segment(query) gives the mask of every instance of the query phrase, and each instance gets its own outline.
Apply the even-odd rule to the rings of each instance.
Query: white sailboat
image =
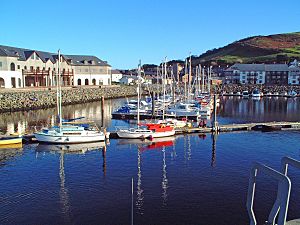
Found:
[[[48,128],[43,128],[41,131],[34,133],[36,139],[40,142],[52,143],[61,144],[82,143],[104,141],[105,139],[105,134],[101,131],[98,128],[95,123],[89,122],[77,122],[73,123],[71,122],[67,123],[63,123],[62,114],[62,107],[61,84],[61,80],[59,64],[60,64],[60,51],[58,51],[58,68],[57,91],[57,108],[59,119],[59,125]]]
[[[138,103],[137,113],[137,128],[117,128],[117,135],[121,138],[129,138],[127,139],[136,138],[140,139],[151,138],[156,138],[172,136],[176,133],[175,132],[174,127],[173,127],[163,124],[150,123],[144,124],[146,128],[140,127],[140,112],[139,105]],[[141,67],[141,62],[139,63],[138,72],[138,86],[137,90],[138,98],[138,102],[140,101],[140,87]]]

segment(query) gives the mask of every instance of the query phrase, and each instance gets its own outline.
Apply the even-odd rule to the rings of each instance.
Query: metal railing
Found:
[[[277,197],[275,202],[272,208],[267,221],[266,225],[274,225],[278,214],[281,208],[280,206],[281,196],[277,194]],[[281,161],[281,170],[280,172],[286,176],[287,176],[288,170],[288,166],[290,165],[299,169],[300,169],[300,161],[293,159],[289,157],[283,157]]]
[[[285,225],[287,215],[289,199],[290,195],[291,185],[290,179],[285,175],[265,165],[255,162],[252,167],[249,180],[249,184],[247,198],[247,208],[248,214],[250,218],[250,225],[256,225],[257,223],[253,207],[255,193],[256,183],[256,178],[258,174],[258,172],[261,172],[265,174],[278,181],[278,183],[277,198],[275,203],[277,204],[280,210],[277,210],[275,217],[278,215],[278,225]]]

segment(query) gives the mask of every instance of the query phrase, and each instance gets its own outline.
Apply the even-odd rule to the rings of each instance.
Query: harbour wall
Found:
[[[32,89],[16,90],[11,89],[9,90],[5,89],[0,92],[0,113],[7,112],[24,111],[56,107],[57,103],[57,93],[56,88],[49,88],[45,89]],[[123,97],[137,96],[136,86],[122,86],[114,85],[116,86],[102,87],[94,87],[64,88],[62,90],[62,105],[68,105],[77,104],[101,100],[102,96],[106,99],[120,98]]]

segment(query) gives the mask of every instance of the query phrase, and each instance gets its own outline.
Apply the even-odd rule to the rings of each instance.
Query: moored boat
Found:
[[[20,136],[6,136],[4,137],[0,137],[0,144],[1,146],[4,145],[21,144],[22,142],[22,137]]]
[[[244,98],[248,98],[249,96],[249,92],[247,91],[243,91],[242,94],[243,99]]]

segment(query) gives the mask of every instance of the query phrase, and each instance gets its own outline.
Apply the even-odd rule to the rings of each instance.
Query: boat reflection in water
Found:
[[[23,150],[22,152],[23,148],[22,143],[17,143],[19,144],[14,144],[0,145],[0,166],[5,164],[5,162],[13,157],[17,156],[22,154]]]
[[[83,154],[89,151],[98,150],[100,150],[106,147],[105,142],[94,142],[94,143],[74,144],[53,144],[39,143],[35,150],[38,152],[46,152],[57,153],[74,154]]]
[[[102,150],[103,162],[103,169],[104,175],[106,172],[106,157],[105,155],[106,151],[106,147],[105,142],[98,142],[96,143],[73,144],[66,145],[62,144],[53,144],[39,143],[36,149],[37,155],[38,157],[38,153],[47,153],[45,152],[56,154],[60,154],[60,158],[59,162],[60,162],[59,170],[60,186],[60,190],[59,194],[60,198],[61,209],[64,216],[64,224],[71,224],[71,211],[69,198],[68,189],[65,185],[66,180],[65,177],[65,169],[64,154],[84,154],[89,151]]]

